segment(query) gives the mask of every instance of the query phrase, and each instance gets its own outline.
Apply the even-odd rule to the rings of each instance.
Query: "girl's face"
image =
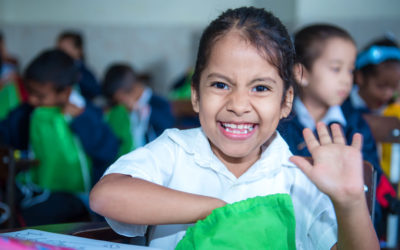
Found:
[[[356,56],[356,47],[351,41],[341,38],[331,38],[325,42],[325,45],[321,54],[313,63],[311,70],[304,69],[302,76],[298,76],[298,81],[302,88],[302,101],[306,104],[327,108],[336,105],[341,105],[348,96],[351,90],[353,82],[353,73]]]
[[[210,142],[212,150],[216,155],[228,168],[236,163],[248,163],[248,168],[260,157],[261,146],[271,138],[275,131],[281,117],[285,117],[290,113],[293,96],[292,88],[287,91],[286,99],[283,101],[284,84],[276,68],[263,58],[258,50],[242,38],[237,31],[231,31],[216,42],[213,46],[207,66],[202,73],[200,79],[199,94],[192,88],[192,103],[195,111],[198,112],[201,125]]]
[[[398,91],[400,83],[400,62],[385,62],[376,66],[376,73],[367,77],[365,77],[359,72],[356,73],[356,82],[359,86],[359,93],[369,108],[373,110],[378,109],[387,104],[393,97],[396,91]]]

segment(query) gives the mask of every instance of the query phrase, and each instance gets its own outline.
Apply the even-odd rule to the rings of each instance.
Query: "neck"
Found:
[[[365,103],[368,109],[373,110],[379,109],[380,107],[380,105],[376,103],[370,98],[369,98],[367,93],[361,89],[359,89],[358,92],[358,94]]]
[[[259,147],[259,151],[254,154],[243,157],[231,157],[224,154],[219,150],[215,148],[214,149],[212,145],[212,149],[214,153],[217,157],[236,178],[238,178],[244,174],[251,166],[259,160],[262,152],[263,148],[268,147],[271,142],[276,137],[276,133],[275,133],[268,139],[269,140]]]
[[[302,101],[305,106],[313,119],[314,119],[315,124],[316,123],[322,119],[328,111],[329,107],[321,103],[309,98],[302,98]]]

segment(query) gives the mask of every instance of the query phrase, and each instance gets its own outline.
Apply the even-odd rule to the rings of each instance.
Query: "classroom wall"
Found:
[[[295,30],[310,23],[321,22],[329,22],[340,26],[348,30],[355,39],[359,48],[363,47],[372,40],[379,36],[387,34],[392,35],[399,41],[400,39],[400,1],[396,0],[334,0],[323,1],[317,0],[296,0],[296,21]]]
[[[174,0],[71,0],[65,1],[43,0],[0,0],[0,29],[5,33],[8,50],[20,59],[22,69],[41,50],[53,46],[60,31],[64,29],[75,29],[82,32],[86,40],[86,56],[88,64],[100,79],[110,63],[117,61],[129,62],[139,71],[146,71],[153,75],[152,85],[158,93],[166,96],[173,82],[189,67],[193,65],[199,37],[204,26],[224,9],[247,5],[266,8],[274,12],[288,28],[290,32],[306,24],[316,21],[327,21],[339,24],[348,29],[356,37],[356,41],[361,45],[371,38],[389,31],[400,37],[399,27],[400,19],[399,15],[400,1],[396,0],[280,0],[208,0],[196,1]]]

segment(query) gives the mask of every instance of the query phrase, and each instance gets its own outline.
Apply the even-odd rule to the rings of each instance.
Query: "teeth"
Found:
[[[246,134],[250,132],[254,129],[254,125],[250,124],[242,124],[226,123],[222,123],[223,126],[226,131],[230,133],[237,134]]]

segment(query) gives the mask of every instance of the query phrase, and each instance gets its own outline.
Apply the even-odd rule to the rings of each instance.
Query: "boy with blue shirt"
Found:
[[[77,219],[87,212],[81,200],[85,200],[92,183],[96,182],[100,175],[108,165],[116,159],[118,148],[118,142],[113,133],[103,120],[102,111],[83,99],[73,88],[78,78],[78,70],[72,58],[60,50],[45,50],[29,64],[24,74],[26,88],[29,94],[28,102],[22,104],[11,112],[8,117],[0,122],[0,143],[21,150],[33,150],[40,162],[38,168],[32,168],[26,175],[21,189],[24,197],[21,204],[23,214],[28,225],[68,222]],[[80,160],[81,166],[70,165],[66,168],[62,168],[63,160],[53,158],[64,156],[69,160],[70,152],[76,153]],[[65,149],[65,147],[73,150],[68,152],[59,152],[59,149]],[[74,204],[71,209],[63,205],[69,202]],[[73,147],[65,146],[68,139]],[[60,135],[55,138],[49,138],[50,135]],[[53,165],[46,161],[56,162]],[[91,163],[93,169],[89,168]],[[47,132],[46,128],[51,128]]]

